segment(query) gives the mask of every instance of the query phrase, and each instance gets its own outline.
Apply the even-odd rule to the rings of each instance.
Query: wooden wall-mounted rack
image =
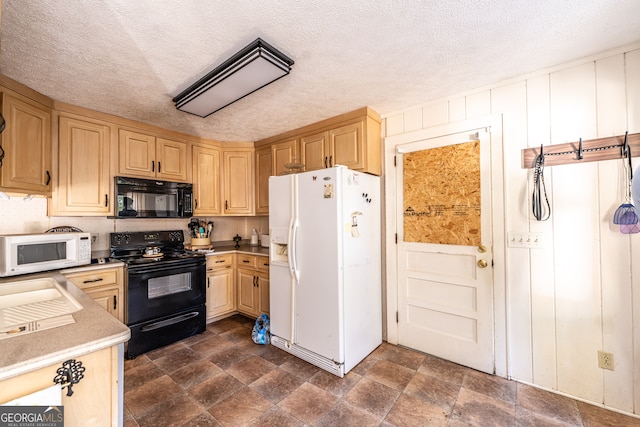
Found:
[[[550,166],[568,164],[582,162],[588,162],[604,160],[617,159],[624,157],[622,148],[624,144],[625,135],[594,139],[540,147],[533,147],[522,150],[522,168],[528,169],[535,167],[535,160],[542,150],[544,157],[544,166]],[[630,148],[632,157],[640,156],[640,133],[627,134],[627,143]]]

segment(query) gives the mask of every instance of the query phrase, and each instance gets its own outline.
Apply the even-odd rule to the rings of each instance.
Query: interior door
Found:
[[[490,135],[483,130],[476,132],[467,132],[402,144],[396,147],[396,196],[398,276],[398,340],[400,344],[491,374],[494,369],[493,321],[493,291],[491,223]]]

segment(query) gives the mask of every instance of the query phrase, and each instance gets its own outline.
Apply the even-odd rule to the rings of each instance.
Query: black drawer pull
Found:
[[[83,283],[93,283],[98,282],[104,280],[103,278],[99,278],[95,279],[87,280],[83,281]]]

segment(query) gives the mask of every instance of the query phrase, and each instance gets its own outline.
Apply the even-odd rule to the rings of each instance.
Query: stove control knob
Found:
[[[113,235],[113,240],[112,244],[119,245],[121,242],[121,236],[120,234],[117,234]]]
[[[131,235],[127,234],[126,233],[123,237],[124,241],[125,244],[129,244],[131,240]]]

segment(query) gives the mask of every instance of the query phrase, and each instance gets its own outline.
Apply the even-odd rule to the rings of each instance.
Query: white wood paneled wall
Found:
[[[528,147],[604,137],[640,132],[640,45],[628,47],[475,91],[384,116],[384,134],[388,137],[457,121],[498,113],[503,115],[504,189],[503,199],[506,219],[503,232],[540,232],[545,243],[542,249],[505,248],[507,280],[506,298],[508,374],[510,378],[628,413],[640,414],[640,234],[623,235],[612,221],[613,212],[624,200],[625,191],[623,161],[616,160],[546,167],[544,176],[553,213],[548,221],[536,222],[531,213],[532,170],[521,169],[521,150]],[[603,370],[598,367],[598,349],[614,353],[615,371]],[[634,158],[634,168],[640,164],[640,159]],[[388,282],[387,287],[398,286]]]

